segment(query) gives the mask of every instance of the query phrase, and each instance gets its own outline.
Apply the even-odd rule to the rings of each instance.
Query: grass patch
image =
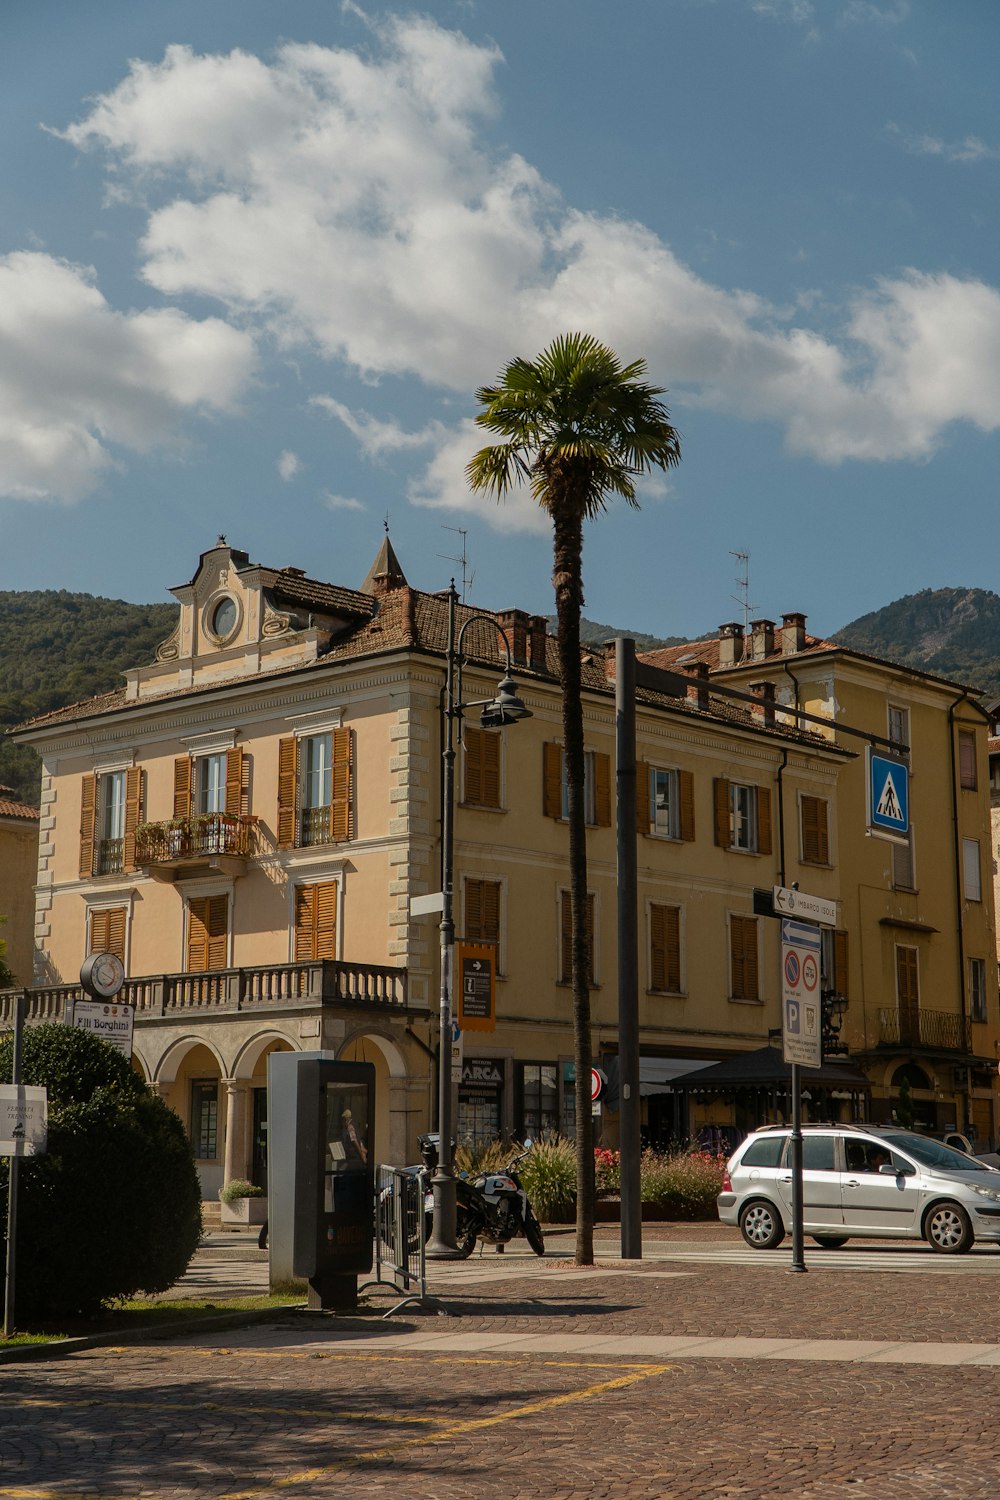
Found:
[[[109,1308],[93,1319],[61,1320],[58,1329],[43,1325],[36,1331],[15,1333],[9,1340],[0,1339],[0,1350],[31,1344],[42,1344],[67,1338],[120,1333],[124,1334],[179,1323],[196,1324],[200,1321],[228,1314],[261,1311],[296,1305],[303,1300],[303,1293],[291,1288],[287,1291],[254,1296],[208,1300],[203,1298],[163,1299],[132,1299],[119,1306]]]

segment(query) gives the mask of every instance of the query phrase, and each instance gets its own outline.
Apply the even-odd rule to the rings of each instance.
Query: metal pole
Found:
[[[618,898],[619,1125],[621,1189],[621,1258],[642,1259],[642,1226],[640,1168],[641,1137],[640,1058],[638,1011],[637,860],[635,666],[635,643],[631,638],[616,639],[617,878]]]
[[[16,1154],[9,1158],[7,1231],[3,1337],[8,1340],[13,1334],[15,1298],[17,1209],[20,1163],[20,1156]],[[21,991],[14,999],[14,1026],[11,1082],[15,1087],[20,1085],[22,1039],[26,1005],[26,991]]]
[[[439,1139],[438,1166],[431,1183],[433,1195],[433,1219],[432,1234],[424,1252],[429,1259],[459,1258],[456,1240],[456,1184],[454,1175],[452,1147],[453,1126],[453,1089],[451,1077],[452,1036],[452,978],[454,947],[453,893],[454,841],[454,774],[455,770],[454,719],[455,634],[457,593],[452,579],[448,600],[448,637],[443,735],[442,833],[442,914],[440,928],[439,1101],[438,1111]]]
[[[800,1064],[791,1063],[792,1119],[791,1147],[792,1155],[792,1272],[806,1272],[807,1268],[804,1259],[803,1222],[803,1177],[801,1113],[801,1091]]]

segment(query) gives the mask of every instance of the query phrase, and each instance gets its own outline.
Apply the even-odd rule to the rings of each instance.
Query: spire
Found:
[[[387,531],[378,554],[360,590],[364,593],[375,594],[408,586],[405,576],[397,558]]]

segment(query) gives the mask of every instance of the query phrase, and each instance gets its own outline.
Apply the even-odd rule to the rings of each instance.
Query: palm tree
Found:
[[[575,1074],[577,1190],[576,1263],[593,1263],[594,1165],[591,1102],[590,952],[587,937],[587,874],[585,828],[585,771],[580,642],[583,523],[605,511],[607,495],[616,494],[637,509],[634,478],[655,468],[666,470],[680,462],[680,441],[659,398],[665,392],[641,381],[647,367],[642,359],[623,367],[615,353],[589,334],[575,333],[559,336],[533,361],[517,358],[503,370],[495,386],[479,389],[476,422],[503,440],[476,453],[466,468],[471,489],[493,493],[500,500],[513,485],[527,479],[536,500],[553,521],[553,582],[556,600],[558,649],[563,697],[563,736],[568,807]]]

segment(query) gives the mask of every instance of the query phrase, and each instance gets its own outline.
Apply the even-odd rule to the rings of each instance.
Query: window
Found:
[[[175,819],[188,820],[194,815],[224,813],[239,817],[243,812],[244,757],[242,747],[232,747],[226,750],[203,755],[178,757],[174,763],[174,782],[173,815]]]
[[[543,1132],[556,1132],[560,1129],[556,1064],[524,1063],[519,1065],[520,1127],[522,1138],[529,1136],[537,1139]]]
[[[464,750],[464,800],[466,804],[493,809],[501,808],[501,767],[502,737],[499,733],[466,727],[463,734]]]
[[[497,882],[469,878],[464,881],[465,906],[464,915],[464,935],[467,941],[499,944],[501,927],[501,884]]]
[[[192,898],[188,901],[187,916],[186,968],[188,972],[204,972],[226,968],[228,960],[229,897],[225,894],[199,898]]]
[[[760,999],[758,976],[758,923],[756,918],[731,915],[729,920],[731,984],[731,999],[756,1002]]]
[[[828,820],[828,805],[826,800],[809,795],[802,795],[800,804],[801,824],[801,858],[804,863],[826,865],[830,863]]]
[[[125,965],[126,909],[123,905],[112,908],[91,909],[89,916],[88,954],[107,952],[114,953]]]
[[[719,847],[761,854],[770,854],[772,850],[770,792],[768,788],[730,781],[724,778],[716,778],[714,784],[715,814],[715,842]]]
[[[972,731],[960,730],[958,737],[960,784],[962,788],[974,790],[977,788],[976,741],[975,735]]]
[[[787,1136],[776,1133],[772,1135],[764,1135],[754,1139],[743,1153],[740,1162],[740,1166],[777,1167]]]
[[[893,842],[891,858],[892,864],[892,882],[894,887],[909,890],[916,890],[914,850],[914,834],[912,824],[905,842]]]
[[[904,1045],[915,1045],[920,1043],[919,987],[919,957],[917,948],[906,946],[896,945],[896,973],[900,1042]]]
[[[680,907],[655,904],[649,907],[650,962],[649,975],[649,989],[655,992],[681,993]]]
[[[226,811],[226,758],[224,753],[205,755],[197,761],[196,796],[196,813],[203,814]]]
[[[611,769],[610,756],[604,752],[585,751],[584,809],[586,823],[591,826],[610,827],[612,823],[611,808]],[[545,816],[564,820],[568,815],[568,790],[563,746],[555,743],[546,743],[543,748],[543,810]]]
[[[802,1160],[803,1170],[834,1171],[836,1166],[835,1159],[835,1141],[833,1136],[816,1135],[811,1133],[803,1133],[802,1150]],[[789,1141],[788,1159],[790,1163],[791,1145]]]
[[[985,1022],[987,1018],[986,987],[986,967],[985,960],[978,958],[970,958],[969,963],[969,984],[970,1016],[973,1021]]]
[[[887,723],[888,737],[894,744],[893,753],[908,753],[910,742],[910,729],[909,710],[905,707],[889,704],[887,715]],[[906,751],[899,749],[905,745]]]
[[[666,769],[638,763],[636,776],[637,828],[641,834],[690,841],[694,839],[694,815],[693,776],[690,772],[673,769]]]
[[[977,839],[962,838],[963,879],[965,900],[979,902],[982,898],[980,855],[980,845]]]
[[[821,931],[821,959],[823,988],[849,1000],[848,947],[848,931],[823,927]]]
[[[191,1140],[194,1157],[198,1160],[216,1160],[218,1149],[218,1084],[216,1080],[193,1080],[191,1087]]]
[[[337,958],[336,944],[338,885],[334,880],[320,883],[298,885],[295,890],[294,929],[294,957],[297,962],[304,962]]]
[[[305,847],[353,838],[353,747],[351,730],[336,729],[331,732],[283,739],[279,743],[278,808],[278,844],[280,848]]]
[[[571,896],[569,890],[563,890],[560,894],[561,934],[560,983],[567,984],[572,983],[572,945]],[[594,895],[588,892],[586,918],[586,938],[589,978],[590,985],[596,984],[595,971],[594,940]]]
[[[142,770],[136,767],[83,776],[81,798],[81,830],[79,872],[81,877],[120,873],[135,866],[135,831],[140,821]]]

